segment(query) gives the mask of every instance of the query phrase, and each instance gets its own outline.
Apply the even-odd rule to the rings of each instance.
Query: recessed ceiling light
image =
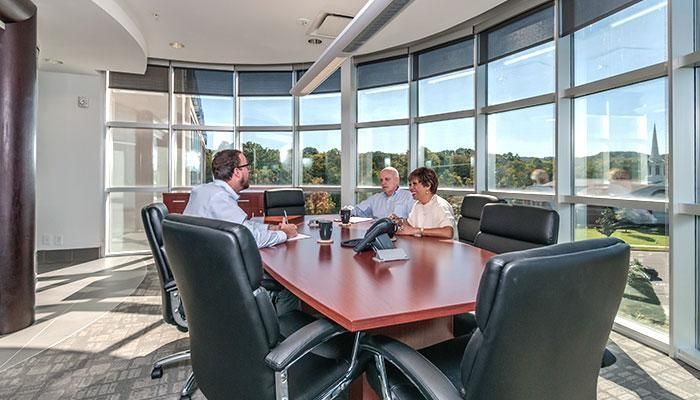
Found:
[[[43,61],[49,64],[60,65],[64,64],[64,62],[58,59],[50,58],[44,58]]]
[[[185,45],[184,44],[180,42],[174,41],[169,43],[169,46],[175,49],[181,49],[185,47]]]
[[[306,41],[310,44],[315,45],[321,44],[322,42],[322,40],[317,38],[311,38]]]

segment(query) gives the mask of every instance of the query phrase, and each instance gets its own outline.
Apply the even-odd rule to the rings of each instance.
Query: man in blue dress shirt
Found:
[[[386,167],[379,174],[382,192],[373,195],[356,205],[353,210],[352,215],[360,217],[382,218],[394,215],[400,218],[407,218],[415,202],[409,190],[399,189],[399,183],[400,179],[398,171],[392,167]]]
[[[269,247],[284,242],[288,239],[297,235],[297,226],[293,224],[280,224],[276,226],[269,226],[265,224],[248,220],[247,215],[238,204],[239,192],[249,187],[249,170],[247,158],[240,150],[222,150],[215,155],[212,161],[212,171],[215,181],[193,187],[188,203],[184,211],[184,215],[223,220],[243,225],[251,232],[259,248]],[[275,305],[279,315],[299,307],[299,300],[286,290],[282,290],[275,298]]]

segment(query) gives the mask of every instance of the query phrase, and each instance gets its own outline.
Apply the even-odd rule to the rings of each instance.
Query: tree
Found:
[[[617,229],[619,221],[619,217],[613,209],[608,207],[601,212],[601,216],[594,221],[597,225],[596,230],[600,233],[608,237],[610,237]]]

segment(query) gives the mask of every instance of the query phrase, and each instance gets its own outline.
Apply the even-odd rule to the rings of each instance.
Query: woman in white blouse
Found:
[[[415,170],[408,175],[409,187],[415,202],[407,220],[401,222],[397,235],[412,235],[420,237],[425,236],[456,239],[457,232],[455,219],[452,210],[452,206],[445,200],[436,194],[438,187],[438,177],[432,169],[421,167]]]

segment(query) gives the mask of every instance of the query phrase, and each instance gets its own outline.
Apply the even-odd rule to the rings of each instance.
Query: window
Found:
[[[554,10],[552,5],[547,5],[491,29],[481,34],[480,63],[488,65],[486,69],[488,91],[487,98],[487,105],[493,105],[555,92],[554,91],[554,64],[555,54],[553,41],[554,29]]]
[[[293,138],[291,132],[241,132],[240,135],[242,150],[246,156],[249,164],[251,185],[292,185],[292,152]]]
[[[107,214],[108,218],[108,234],[107,243],[110,253],[119,253],[141,251],[150,251],[149,245],[146,239],[143,224],[141,217],[141,209],[147,205],[156,202],[162,202],[161,193],[137,192],[111,192],[108,198]]]
[[[365,122],[408,118],[408,94],[409,90],[408,79],[408,61],[407,56],[393,59],[357,65],[357,123]]]
[[[292,85],[292,72],[269,72],[242,72],[238,73],[239,117],[239,125],[244,126],[292,126],[292,96],[288,95]]]
[[[473,56],[473,40],[469,39],[422,52],[414,55],[414,79],[418,81],[418,115],[422,116],[474,109],[474,79]]]
[[[174,68],[174,124],[181,125],[234,126],[233,72],[180,68]]]
[[[164,130],[111,128],[109,132],[109,142],[111,146],[110,167],[110,187],[161,186],[168,186],[168,132]]]
[[[299,98],[299,125],[341,124],[341,106],[340,83],[340,70],[337,70],[310,94]],[[297,71],[298,80],[302,76],[305,71]]]
[[[177,187],[187,187],[209,182],[213,180],[211,168],[211,162],[214,154],[221,149],[234,149],[234,132],[205,131],[191,130],[184,130],[180,131],[175,131],[173,138],[174,155],[173,178],[172,186]]]
[[[666,0],[644,0],[582,28],[573,33],[574,64],[574,84],[579,85],[616,75],[633,70],[663,62],[667,59],[666,18],[667,4]],[[581,10],[586,9],[581,4]]]
[[[665,199],[668,179],[668,146],[666,128],[666,79],[662,78],[616,89],[579,98],[574,101],[575,173],[577,194],[586,195],[638,198]]]
[[[473,188],[474,182],[473,168],[475,155],[474,132],[474,123],[473,118],[458,119],[419,124],[419,165],[434,169],[438,176],[440,188]]]
[[[390,126],[389,127],[369,128],[358,129],[357,133],[358,163],[358,184],[362,186],[379,186],[379,174],[384,167],[393,167],[397,169],[401,178],[401,184],[405,185],[409,167],[408,160],[408,126]]]
[[[545,105],[532,107],[488,115],[487,120],[488,154],[488,186],[490,190],[517,190],[546,193],[553,193],[554,161],[554,107],[551,103]]]
[[[615,208],[590,205],[575,205],[575,240],[581,240],[608,236],[622,239],[631,246],[630,269],[618,316],[630,320],[667,335],[669,327],[668,313],[669,309],[669,251],[668,216],[666,212],[629,208]]]
[[[302,150],[302,184],[321,185],[340,185],[341,145],[341,132],[338,130],[330,131],[304,131],[300,132],[300,147]]]
[[[148,66],[144,75],[120,73],[109,73],[109,113],[107,119],[110,121],[131,122],[147,124],[168,124],[168,67]]]

